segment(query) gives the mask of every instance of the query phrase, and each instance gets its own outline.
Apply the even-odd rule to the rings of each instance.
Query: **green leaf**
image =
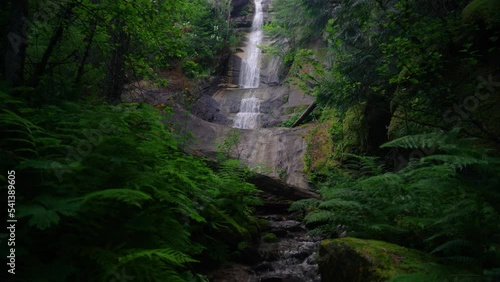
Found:
[[[186,263],[192,262],[196,262],[198,261],[191,258],[191,257],[177,250],[171,249],[173,248],[165,248],[149,250],[135,250],[131,251],[126,255],[118,258],[120,264],[125,264],[134,260],[141,259],[159,259],[169,264],[176,266],[181,266]]]
[[[150,195],[140,191],[127,189],[108,189],[106,190],[98,191],[85,195],[83,199],[83,203],[87,203],[88,201],[95,200],[113,200],[129,204],[140,207],[142,202],[148,200],[152,199]]]

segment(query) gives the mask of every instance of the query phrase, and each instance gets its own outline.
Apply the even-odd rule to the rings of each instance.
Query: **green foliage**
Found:
[[[139,104],[122,104],[114,106],[81,102],[77,104],[65,102],[57,106],[46,105],[36,109],[27,107],[22,101],[0,92],[2,109],[0,123],[4,136],[0,142],[3,149],[0,165],[4,171],[15,169],[18,181],[16,190],[18,227],[17,239],[22,243],[16,249],[26,257],[24,270],[18,274],[22,281],[109,281],[122,272],[138,281],[192,281],[203,278],[192,272],[198,262],[220,263],[234,247],[219,241],[221,237],[231,236],[238,240],[251,240],[250,227],[257,224],[253,216],[253,207],[259,203],[254,186],[244,181],[251,173],[237,162],[227,160],[215,173],[202,160],[191,157],[178,150],[174,135],[160,122],[163,113],[150,106]],[[67,271],[54,273],[54,265]]]
[[[439,132],[425,135],[407,136],[388,143],[383,146],[402,148],[421,148],[431,146],[436,148],[436,153],[419,159],[413,159],[407,167],[398,172],[384,172],[383,167],[373,158],[350,155],[353,164],[345,163],[343,172],[333,174],[323,182],[320,190],[323,200],[308,199],[293,203],[291,210],[305,209],[309,211],[305,218],[308,225],[316,227],[312,232],[332,236],[342,235],[381,239],[416,248],[421,248],[455,262],[479,265],[487,268],[497,263],[498,249],[495,247],[499,239],[500,229],[494,218],[498,218],[500,207],[498,159],[489,157],[481,150],[471,146],[472,140],[457,139],[457,131],[446,134]]]
[[[240,142],[240,136],[241,132],[239,130],[235,129],[231,129],[228,133],[228,135],[221,141],[217,144],[217,149],[219,150],[219,154],[218,157],[220,161],[223,161],[228,159],[232,156],[236,155],[238,159],[239,158],[240,150],[239,146]]]
[[[483,146],[498,149],[498,119],[494,110],[499,101],[492,96],[479,102],[478,94],[489,84],[489,94],[497,94],[498,66],[498,1],[404,1],[346,0],[334,5],[332,1],[283,1],[275,1],[277,12],[274,22],[266,26],[267,31],[276,41],[273,51],[288,55],[293,63],[289,73],[300,88],[315,97],[322,127],[328,128],[329,137],[314,133],[308,142],[309,148],[318,148],[327,139],[333,146],[318,155],[329,161],[342,161],[341,166],[324,167],[316,166],[323,159],[308,153],[305,160],[307,172],[314,184],[319,186],[324,199],[298,201],[291,208],[310,210],[305,219],[316,233],[332,236],[350,235],[386,240],[415,247],[451,260],[479,265],[485,269],[495,269],[499,262],[498,250],[499,228],[497,223],[499,194],[498,161],[479,148]],[[391,164],[420,152],[427,155],[410,161],[407,167],[397,172],[389,172]],[[374,153],[381,158],[390,149],[399,153],[386,156],[387,163],[365,156],[345,155],[346,151],[357,154]],[[328,45],[327,57],[321,58],[317,49],[322,42]],[[481,139],[473,141],[463,137],[473,136]],[[488,83],[480,82],[487,76],[491,78]],[[307,13],[318,8],[325,12]],[[461,124],[449,118],[452,113]],[[289,43],[288,49],[281,46],[284,41]],[[471,100],[478,103],[470,108]],[[452,129],[461,126],[461,131]]]
[[[60,99],[73,99],[86,95],[102,93],[102,88],[116,82],[119,88],[134,80],[155,80],[158,69],[170,69],[180,67],[189,78],[200,74],[202,70],[213,71],[215,56],[228,47],[231,28],[226,18],[229,7],[206,0],[185,1],[175,0],[165,0],[157,1],[141,0],[133,2],[127,1],[96,1],[86,0],[82,1],[70,0],[61,2],[50,0],[46,1],[31,1],[29,9],[36,12],[29,18],[26,39],[28,43],[26,72],[25,76],[28,83],[38,88],[38,102],[53,101]],[[116,81],[109,81],[114,73]]]
[[[285,127],[290,127],[297,121],[301,114],[300,112],[294,114],[286,120],[282,122],[280,126]]]
[[[498,27],[500,23],[499,19],[500,15],[499,13],[500,5],[499,1],[489,0],[474,0],[469,3],[463,10],[463,15],[464,21],[468,22],[472,22],[477,21],[485,24],[493,28]]]
[[[192,61],[188,60],[189,61],[184,61],[181,65],[182,70],[185,75],[190,78],[193,78],[201,72],[199,65]]]

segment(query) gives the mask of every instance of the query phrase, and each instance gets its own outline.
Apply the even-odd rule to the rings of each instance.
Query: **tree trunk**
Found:
[[[92,21],[90,25],[91,30],[89,35],[85,38],[86,44],[87,42],[86,47],[81,61],[80,62],[77,72],[75,80],[75,84],[79,83],[83,75],[85,68],[85,64],[90,54],[90,52],[92,45],[95,33],[96,27],[95,23]]]
[[[64,8],[63,15],[61,19],[58,27],[55,31],[51,38],[47,47],[42,57],[40,62],[36,64],[35,70],[32,77],[30,81],[30,85],[34,87],[38,86],[40,78],[43,76],[46,70],[46,67],[49,62],[49,60],[55,49],[57,45],[62,38],[64,31],[67,27],[67,24],[73,15],[73,9],[76,5],[76,3],[71,3],[68,7]]]
[[[28,0],[13,0],[7,32],[8,41],[5,53],[5,79],[14,87],[24,85],[24,68],[26,53],[28,42],[26,30],[28,27],[28,22],[27,18],[28,14]]]
[[[105,91],[105,95],[109,102],[113,103],[117,103],[120,101],[124,86],[125,82],[125,56],[127,53],[129,42],[129,37],[127,33],[123,30],[123,23],[117,19],[113,22],[116,29],[112,31],[112,41],[111,43],[114,47],[111,53],[111,60],[108,66],[108,71],[106,80]]]

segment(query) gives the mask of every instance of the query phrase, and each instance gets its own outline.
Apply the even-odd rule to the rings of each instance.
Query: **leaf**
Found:
[[[83,203],[86,203],[91,200],[114,200],[125,203],[133,205],[141,208],[141,202],[152,199],[150,195],[140,191],[127,189],[108,189],[106,190],[98,191],[85,195],[83,199]]]
[[[30,226],[36,226],[39,230],[44,230],[48,228],[53,224],[57,224],[59,222],[60,218],[56,211],[47,209],[40,205],[27,205],[23,206],[20,206],[19,211],[17,215],[18,218],[21,218],[32,215],[28,222]]]
[[[167,247],[165,248],[149,250],[138,250],[130,251],[127,255],[119,257],[120,264],[125,264],[131,261],[138,259],[159,259],[175,266],[181,266],[186,263],[193,262],[199,262],[193,259],[189,256],[179,251]]]
[[[38,227],[39,229],[44,230],[50,227],[51,225],[59,223],[60,217],[59,215],[68,216],[75,216],[80,208],[81,198],[58,198],[47,195],[43,195],[35,199],[36,204],[26,205],[20,205],[17,215],[18,218],[22,218],[31,216],[29,220],[29,225]]]

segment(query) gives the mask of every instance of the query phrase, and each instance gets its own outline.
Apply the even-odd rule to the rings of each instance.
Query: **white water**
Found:
[[[245,98],[241,100],[240,108],[238,113],[236,115],[233,123],[233,127],[237,128],[246,129],[254,129],[259,127],[260,106],[261,100],[255,97]]]
[[[239,83],[241,88],[255,88],[259,87],[260,75],[260,59],[261,51],[258,46],[261,42],[263,38],[263,33],[262,29],[263,25],[263,19],[264,17],[262,7],[262,0],[255,0],[255,13],[252,24],[252,28],[251,32],[248,37],[248,42],[246,50],[245,49],[246,57],[242,59],[242,64],[240,72]]]
[[[263,32],[262,30],[264,17],[262,7],[262,0],[255,0],[255,13],[252,24],[252,29],[248,37],[248,44],[245,52],[246,56],[242,61],[239,80],[241,88],[257,88],[260,84],[260,59],[261,51],[258,47],[263,38]],[[254,97],[241,99],[241,102],[239,111],[236,115],[232,127],[244,129],[254,129],[259,127],[260,109],[260,99]]]

